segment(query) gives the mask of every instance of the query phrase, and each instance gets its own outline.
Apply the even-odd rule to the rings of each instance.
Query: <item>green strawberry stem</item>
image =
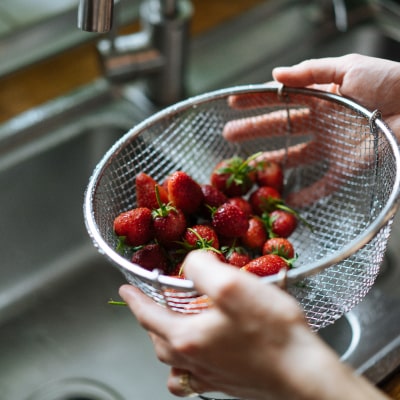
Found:
[[[228,178],[226,183],[228,188],[233,182],[238,185],[242,185],[248,178],[249,173],[256,170],[256,168],[248,164],[263,153],[259,152],[252,155],[245,159],[237,156],[232,158],[230,161],[229,166],[218,169],[217,172],[219,174],[230,174],[229,178]]]
[[[283,257],[288,264],[289,268],[290,269],[294,267],[293,263],[297,260],[298,256],[297,254],[292,258],[288,259],[284,257]]]
[[[313,228],[311,224],[308,223],[297,211],[290,207],[286,205],[284,201],[282,199],[278,198],[272,198],[265,199],[264,198],[262,203],[266,210],[270,212],[277,209],[287,212],[293,215],[307,227],[309,228],[311,232],[313,232]],[[265,218],[263,218],[264,220],[265,222]]]
[[[264,212],[261,216],[261,219],[264,225],[269,237],[272,238],[277,237],[277,236],[273,231],[272,227],[272,223],[273,221],[268,212]]]
[[[142,245],[138,246],[132,246],[126,243],[126,236],[117,236],[118,242],[117,240],[116,251],[119,253],[123,255],[132,252],[134,252],[144,247]]]
[[[111,299],[108,302],[109,305],[120,306],[127,306],[127,303],[123,301],[115,301]]]
[[[238,246],[237,243],[237,239],[239,238],[234,238],[234,239],[231,245],[229,246],[225,246],[221,247],[221,252],[228,258],[235,252],[239,254],[245,254],[249,253],[241,246]]]
[[[166,204],[162,202],[159,193],[158,185],[155,185],[155,193],[157,201],[159,208],[152,211],[152,214],[153,218],[158,217],[166,217],[172,211],[176,211],[176,208],[171,205],[171,203]]]
[[[196,237],[197,238],[196,243],[194,246],[190,245],[185,241],[181,242],[181,243],[187,250],[202,249],[210,250],[215,252],[219,254],[222,252],[212,246],[213,242],[212,240],[207,240],[200,235],[197,231],[191,228],[188,228],[188,231],[192,232]]]
[[[221,249],[222,253],[227,257],[231,256],[232,254],[235,250],[236,246],[237,238],[234,238],[233,242],[232,242],[231,246],[223,246]]]
[[[276,206],[276,208],[287,212],[292,214],[308,228],[309,228],[311,232],[313,232],[313,228],[311,224],[302,217],[298,212],[291,208],[287,206],[284,202],[280,201],[277,201]]]
[[[121,254],[123,254],[128,246],[127,247],[126,240],[126,236],[118,236],[118,241],[116,247],[116,251]]]

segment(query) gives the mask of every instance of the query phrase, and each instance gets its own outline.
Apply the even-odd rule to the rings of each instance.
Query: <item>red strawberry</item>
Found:
[[[281,237],[274,237],[276,238],[271,238],[266,241],[263,246],[262,253],[263,255],[270,254],[275,254],[285,258],[286,259],[290,259],[294,258],[295,254],[293,245],[288,239]]]
[[[253,217],[249,219],[249,226],[245,234],[241,237],[241,241],[244,246],[249,248],[255,250],[261,251],[264,244],[268,238],[267,230],[263,221],[258,217]]]
[[[201,184],[200,186],[202,191],[204,200],[203,201],[202,214],[206,217],[208,217],[212,214],[210,209],[217,208],[221,205],[228,201],[228,199],[226,195],[215,187],[209,184]]]
[[[227,262],[232,265],[240,268],[247,264],[251,261],[251,259],[250,255],[241,248],[236,247],[232,249],[227,253],[225,257]]]
[[[124,239],[124,244],[131,246],[139,246],[145,244],[154,238],[154,232],[151,212],[150,208],[140,207],[119,214],[114,220],[113,227],[116,235]]]
[[[185,216],[181,210],[172,206],[169,204],[163,204],[157,209],[153,210],[152,214],[155,237],[159,243],[167,247],[175,247],[180,239],[186,228],[187,224]]]
[[[188,248],[193,249],[205,249],[211,247],[215,249],[219,249],[219,242],[218,237],[216,231],[212,227],[208,225],[198,224],[186,229],[186,231],[183,236],[184,243]]]
[[[139,249],[133,253],[131,260],[133,263],[137,264],[146,269],[151,271],[155,269],[159,269],[165,273],[168,269],[168,258],[163,248],[158,244],[148,244]]]
[[[215,187],[209,184],[202,184],[200,185],[204,198],[204,203],[212,207],[217,207],[228,201],[228,199],[226,195]]]
[[[250,272],[257,275],[261,277],[275,274],[279,272],[282,268],[288,269],[289,265],[288,261],[281,257],[277,255],[273,254],[267,254],[269,255],[264,255],[254,259],[247,264],[243,267],[241,269],[245,271]]]
[[[248,229],[249,223],[245,213],[241,209],[235,205],[229,203],[225,203],[218,208],[213,214],[212,219],[212,225],[218,234],[227,237],[240,237],[244,235]]]
[[[298,221],[296,215],[290,212],[282,210],[275,210],[269,214],[270,226],[270,236],[281,237],[286,238],[290,236],[296,228]]]
[[[228,202],[237,206],[243,210],[241,211],[244,211],[248,219],[249,218],[250,218],[253,213],[253,211],[250,203],[249,202],[249,201],[242,197],[233,197],[228,199]]]
[[[232,158],[224,160],[218,163],[212,172],[210,178],[211,184],[227,195],[229,197],[241,196],[246,194],[252,187],[254,183],[256,175],[255,168],[250,165],[249,163],[252,158],[244,159],[240,157],[232,157]]]
[[[169,199],[173,205],[181,210],[186,214],[192,214],[199,210],[200,207],[203,203],[204,196],[200,186],[195,180],[186,173],[182,171],[177,171],[168,177],[168,193]]]
[[[183,265],[181,261],[180,263],[176,264],[174,268],[170,271],[168,275],[172,277],[174,277],[180,279],[185,279],[185,277],[182,266]]]
[[[264,212],[270,212],[276,209],[277,204],[282,203],[281,195],[275,188],[267,186],[263,186],[255,190],[250,196],[249,201],[251,205],[253,210],[257,215],[261,215]]]
[[[217,251],[211,248],[212,249],[205,249],[205,251],[207,251],[214,255],[220,261],[226,263],[226,259],[225,255],[221,252],[217,250]]]
[[[256,162],[256,171],[257,169],[256,181],[259,186],[268,186],[274,188],[281,193],[283,189],[284,183],[284,177],[283,170],[281,166],[278,162],[273,161],[269,161],[263,160],[265,161],[260,161]]]
[[[160,185],[150,176],[142,172],[137,175],[135,179],[136,199],[137,207],[145,207],[153,209],[158,207],[158,203],[156,195],[156,186],[159,193],[159,198],[162,203],[168,203],[168,194],[166,190]]]

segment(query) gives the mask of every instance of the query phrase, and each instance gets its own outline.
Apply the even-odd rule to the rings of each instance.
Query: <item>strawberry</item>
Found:
[[[227,237],[240,237],[244,235],[248,229],[249,223],[245,213],[238,207],[235,204],[225,203],[216,209],[218,210],[213,213],[212,218],[212,225],[218,234]]]
[[[191,249],[205,249],[210,248],[219,249],[219,242],[217,234],[213,228],[208,225],[198,224],[186,229],[186,231],[183,236],[185,246]]]
[[[267,230],[264,223],[261,218],[256,216],[249,219],[249,226],[245,234],[241,237],[241,241],[244,246],[253,250],[261,251],[264,244],[268,238]]]
[[[136,201],[137,207],[145,207],[153,209],[158,207],[158,201],[156,195],[156,188],[157,188],[161,202],[166,204],[168,201],[168,194],[166,190],[160,185],[150,176],[142,172],[140,172],[135,179]]]
[[[209,249],[205,249],[205,251],[207,251],[214,255],[219,261],[226,263],[226,258],[224,254],[221,251],[211,248]]]
[[[224,251],[225,257],[227,262],[231,265],[238,267],[242,267],[251,261],[251,257],[243,247],[234,246],[234,247],[227,248],[223,249]]]
[[[296,215],[290,212],[283,210],[275,210],[269,214],[269,218],[270,236],[273,237],[281,237],[286,238],[290,236],[296,228],[298,221]]]
[[[253,167],[249,164],[253,157],[246,159],[237,156],[223,160],[217,164],[211,174],[210,181],[212,185],[224,193],[229,197],[241,196],[247,194],[252,187],[255,181],[256,175],[255,167]]]
[[[256,181],[259,187],[266,186],[272,187],[282,194],[284,183],[284,177],[283,170],[281,166],[278,162],[264,160],[256,162]]]
[[[175,278],[181,279],[185,279],[185,277],[182,266],[184,265],[182,264],[184,263],[180,262],[179,263],[175,265],[168,275]]]
[[[177,208],[181,209],[186,214],[192,214],[198,211],[203,202],[204,197],[200,185],[191,177],[186,173],[182,171],[177,171],[168,177],[168,194],[170,202]]]
[[[209,184],[202,184],[200,185],[203,195],[203,205],[201,210],[201,214],[207,218],[211,216],[211,209],[217,208],[221,205],[228,201],[228,197],[222,192],[215,187]]]
[[[251,261],[243,267],[241,269],[248,272],[255,274],[261,277],[271,275],[278,273],[281,269],[286,268],[284,269],[289,269],[289,262],[283,258],[277,255],[273,254],[268,254],[256,258]]]
[[[274,237],[276,238],[271,238],[266,241],[263,246],[262,251],[262,255],[271,254],[275,254],[285,258],[286,259],[290,259],[294,258],[295,254],[293,245],[288,239],[281,237]]]
[[[228,199],[228,202],[237,206],[243,210],[241,211],[244,211],[248,219],[249,218],[250,218],[253,213],[252,207],[248,200],[242,197],[233,197]]]
[[[154,228],[154,234],[157,241],[161,244],[167,247],[175,247],[180,239],[186,228],[187,224],[185,216],[181,210],[169,204],[162,204],[159,208],[152,211],[153,224]]]
[[[251,205],[253,210],[257,215],[261,215],[264,212],[270,212],[276,209],[277,205],[283,202],[280,194],[275,188],[268,186],[262,186],[254,191],[250,196],[249,201]]]
[[[243,246],[236,246],[237,238],[235,238],[230,246],[224,246],[221,248],[222,252],[225,256],[226,262],[237,267],[242,267],[251,261],[251,257],[247,250]]]
[[[122,239],[125,244],[129,246],[139,246],[145,244],[154,238],[154,230],[151,209],[144,207],[138,207],[140,208],[135,208],[120,214],[114,219],[113,226],[115,234]]]
[[[222,262],[226,263],[226,259],[224,254],[222,253],[223,252],[212,247],[206,247],[201,249],[203,251],[205,251],[212,255],[217,259]],[[181,274],[184,274],[184,271],[181,271]],[[196,251],[199,251],[195,249],[193,249]]]
[[[212,207],[217,207],[228,201],[228,199],[226,195],[215,187],[209,184],[202,184],[200,185],[204,198],[204,203]]]
[[[138,250],[133,253],[131,260],[133,263],[137,264],[146,269],[151,271],[155,269],[159,269],[165,273],[168,269],[168,259],[167,255],[162,247],[158,244],[148,244],[138,249]]]

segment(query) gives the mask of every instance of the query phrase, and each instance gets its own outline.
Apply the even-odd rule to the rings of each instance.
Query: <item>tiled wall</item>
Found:
[[[14,29],[17,29],[23,25],[33,23],[45,18],[74,7],[77,7],[78,0],[0,0],[0,35],[8,33]]]

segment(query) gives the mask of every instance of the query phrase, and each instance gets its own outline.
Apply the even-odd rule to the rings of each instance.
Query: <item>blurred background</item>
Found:
[[[191,43],[189,47],[188,94],[239,83],[260,82],[270,79],[270,71],[274,66],[294,63],[309,57],[330,56],[355,52],[395,59],[400,57],[399,45],[400,35],[400,3],[394,0],[236,0],[194,0],[190,28]],[[0,5],[0,121],[4,121],[23,111],[98,78],[103,72],[97,56],[96,43],[101,35],[79,31],[76,26],[78,0],[38,0],[34,2],[26,0],[3,0]],[[114,32],[133,32],[141,27],[135,21],[139,11],[140,1],[130,0],[115,1]],[[210,79],[204,86],[198,80],[205,70]]]

